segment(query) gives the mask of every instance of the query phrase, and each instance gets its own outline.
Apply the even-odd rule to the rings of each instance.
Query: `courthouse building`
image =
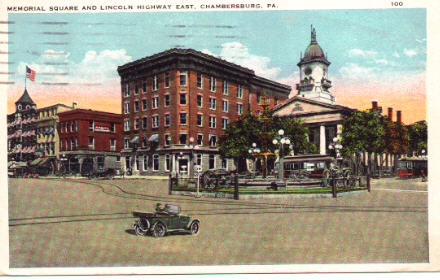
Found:
[[[201,166],[203,170],[220,168],[235,169],[232,159],[221,158],[218,153],[217,142],[229,123],[236,121],[239,117],[249,111],[258,114],[262,112],[262,101],[267,99],[270,109],[286,101],[290,92],[291,87],[255,75],[254,71],[207,54],[191,49],[171,49],[166,51],[128,63],[117,68],[121,79],[121,91],[123,123],[123,148],[121,152],[124,167],[140,174],[178,172],[185,173],[195,165]]]

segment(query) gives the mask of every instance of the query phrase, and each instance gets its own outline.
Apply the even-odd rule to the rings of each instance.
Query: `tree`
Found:
[[[412,152],[419,154],[423,151],[424,149],[427,154],[427,123],[425,120],[421,121],[420,121],[408,126],[409,149]]]
[[[228,126],[225,134],[219,138],[219,151],[222,156],[225,157],[233,158],[236,166],[240,172],[246,167],[245,159],[250,157],[248,150],[251,147],[252,143],[256,143],[261,147],[259,136],[262,131],[262,126],[260,121],[255,115],[247,114]]]
[[[259,148],[264,152],[265,144],[268,152],[274,152],[279,147],[271,143],[272,139],[278,135],[278,130],[282,128],[285,132],[284,136],[289,137],[293,145],[295,153],[316,152],[318,148],[312,143],[308,142],[307,136],[308,132],[308,128],[304,125],[302,121],[298,119],[274,117],[270,115],[266,115],[262,117],[258,117],[247,113],[235,122],[229,125],[224,135],[219,138],[219,152],[224,157],[233,158],[239,171],[243,171],[246,165],[245,162],[246,158],[252,158],[248,151],[252,143],[256,143]],[[289,152],[289,149],[285,149],[285,154]]]
[[[360,155],[363,151],[368,153],[368,163],[370,171],[372,166],[371,153],[382,153],[385,148],[385,131],[383,117],[378,110],[369,110],[367,111],[355,111],[351,113],[351,115],[344,119],[342,133],[342,144],[343,146],[342,153],[346,156],[356,155],[356,167],[359,168],[360,162]]]

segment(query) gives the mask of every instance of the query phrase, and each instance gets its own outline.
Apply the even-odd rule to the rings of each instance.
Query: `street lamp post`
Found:
[[[288,137],[284,137],[284,130],[282,129],[281,128],[278,132],[279,137],[274,138],[272,142],[275,145],[279,145],[279,160],[278,173],[278,177],[280,180],[284,180],[284,170],[283,161],[284,157],[283,152],[283,146],[286,145],[290,145],[291,143],[290,139]]]
[[[194,170],[194,165],[193,161],[194,157],[194,149],[198,148],[198,144],[197,146],[194,142],[194,137],[190,137],[189,140],[190,143],[186,147],[190,149],[190,156],[188,166],[189,171],[188,172],[190,178],[192,178]]]
[[[335,153],[335,157],[337,158],[341,158],[340,150],[341,150],[343,146],[342,145],[340,142],[338,137],[334,137],[333,140],[333,142],[329,145],[329,149],[332,150],[334,149]]]
[[[256,170],[256,157],[261,151],[258,147],[257,149],[257,145],[256,143],[252,143],[252,147],[248,150],[248,153],[253,156],[254,156],[255,160],[254,158],[253,171],[255,174]]]

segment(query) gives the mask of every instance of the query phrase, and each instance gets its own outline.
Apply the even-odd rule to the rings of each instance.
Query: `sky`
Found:
[[[331,63],[328,74],[333,86],[330,91],[336,96],[337,104],[360,109],[369,108],[373,99],[378,101],[380,106],[402,110],[403,122],[408,123],[426,119],[426,97],[425,82],[426,60],[426,9],[376,9],[372,10],[319,10],[218,12],[174,12],[75,14],[9,14],[9,73],[9,80],[14,83],[8,87],[8,113],[14,112],[14,102],[23,94],[24,86],[25,66],[27,65],[37,72],[35,82],[27,81],[28,92],[40,108],[57,103],[71,104],[75,100],[81,107],[120,113],[120,81],[116,70],[119,65],[175,47],[197,49],[254,70],[256,74],[292,86],[293,92],[299,80],[297,63],[310,42],[310,25],[315,27],[318,41]]]

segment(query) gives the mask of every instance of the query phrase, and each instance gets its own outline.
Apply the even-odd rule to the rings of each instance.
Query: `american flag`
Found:
[[[27,66],[26,67],[26,78],[28,78],[32,81],[35,81],[35,78],[36,72]]]

